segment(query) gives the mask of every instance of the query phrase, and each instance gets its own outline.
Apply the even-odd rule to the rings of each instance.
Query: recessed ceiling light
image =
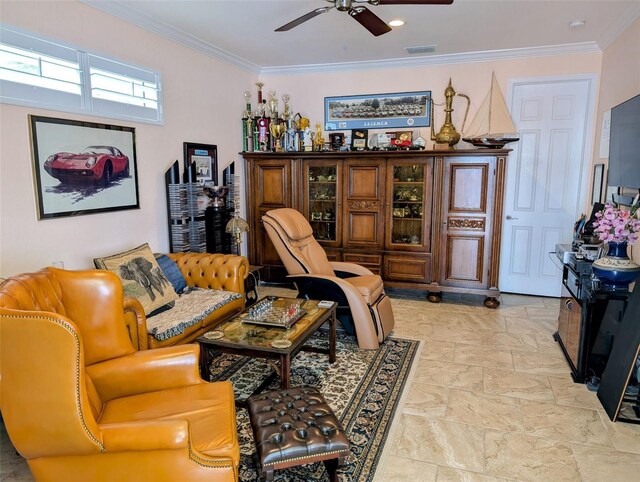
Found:
[[[581,19],[577,19],[577,20],[570,21],[569,24],[568,24],[570,28],[580,28],[585,26],[586,25],[586,21]]]
[[[402,20],[398,19],[395,19],[389,22],[390,27],[391,26],[394,27],[398,27],[403,25],[406,23]]]

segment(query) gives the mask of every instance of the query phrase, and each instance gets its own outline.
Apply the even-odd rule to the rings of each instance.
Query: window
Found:
[[[35,53],[22,49],[13,48],[7,45],[0,44],[0,79],[20,83],[63,91],[79,95],[81,94],[79,64]]]
[[[162,123],[162,109],[160,75],[155,72],[43,39],[31,34],[6,26],[0,26],[0,102],[88,114],[104,117],[120,118],[158,124]]]

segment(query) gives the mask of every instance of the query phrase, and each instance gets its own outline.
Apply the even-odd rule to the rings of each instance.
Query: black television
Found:
[[[640,188],[640,94],[616,106],[611,109],[610,137],[608,171],[608,185],[613,186],[631,188]]]

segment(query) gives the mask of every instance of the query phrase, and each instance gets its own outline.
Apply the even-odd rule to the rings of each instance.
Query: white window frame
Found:
[[[106,118],[112,118],[159,125],[164,125],[163,113],[162,86],[160,73],[96,53],[86,51],[60,41],[48,39],[36,34],[5,24],[0,24],[0,42],[15,48],[31,51],[37,54],[67,61],[77,63],[80,76],[80,95],[22,82],[0,79],[0,103],[11,104],[58,111],[76,113]],[[123,78],[132,79],[132,92],[153,90],[155,85],[155,95],[151,95],[148,101],[142,96],[131,95],[132,104],[92,95],[94,90],[100,89],[92,87],[91,79],[92,73],[96,74],[95,69],[103,70]],[[124,97],[114,92],[107,95],[113,98]]]

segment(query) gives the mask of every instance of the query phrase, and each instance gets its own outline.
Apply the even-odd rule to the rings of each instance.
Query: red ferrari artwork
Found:
[[[129,177],[130,166],[128,157],[117,148],[112,146],[89,146],[79,153],[63,152],[56,153],[48,157],[44,164],[46,172],[63,183],[99,183],[107,187],[113,178],[118,176]]]

